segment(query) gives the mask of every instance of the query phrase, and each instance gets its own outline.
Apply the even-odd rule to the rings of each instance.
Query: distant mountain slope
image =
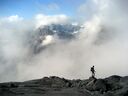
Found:
[[[67,39],[72,37],[73,35],[73,33],[75,33],[79,31],[81,27],[80,25],[66,24],[49,24],[51,25],[46,25],[39,28],[39,36],[40,36],[44,35],[42,36],[49,35],[55,35],[55,34],[61,39],[65,39],[66,38]]]
[[[78,34],[80,30],[82,27],[80,25],[68,24],[48,24],[50,25],[41,26],[34,31],[32,35],[32,31],[31,33],[31,37],[30,35],[29,38],[26,40],[28,41],[30,46],[32,47],[30,48],[33,48],[34,53],[38,53],[39,52],[45,48],[47,48],[45,47],[53,43],[54,42],[55,44],[55,39],[58,39],[64,41],[68,41],[68,42],[73,39],[75,38],[76,34]]]
[[[90,78],[85,80],[70,80],[53,76],[51,77],[45,77],[41,79],[33,80],[22,82],[14,82],[4,83],[0,83],[0,96],[128,96],[128,76],[124,77],[122,77],[114,75],[115,76],[113,76],[103,79]]]

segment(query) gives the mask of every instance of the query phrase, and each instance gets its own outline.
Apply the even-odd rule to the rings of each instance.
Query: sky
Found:
[[[40,14],[38,13],[47,15],[64,14],[69,16],[73,16],[72,17],[77,13],[77,9],[81,4],[85,3],[86,0],[0,0],[0,15],[1,17],[5,16],[18,15],[25,18],[31,18],[36,15],[34,14]]]

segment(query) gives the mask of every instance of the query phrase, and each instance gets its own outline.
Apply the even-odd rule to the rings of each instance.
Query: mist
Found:
[[[47,46],[42,52],[41,50],[38,54],[34,54],[32,45],[36,45],[37,43],[36,39],[33,39],[39,27],[45,25],[54,23],[55,24],[60,24],[73,23],[68,16],[60,14],[60,15],[49,16],[42,14],[38,14],[31,20],[24,20],[24,18],[17,16],[13,16],[2,18],[0,18],[0,53],[1,51],[0,58],[0,82],[11,81],[21,81],[39,78],[46,76],[58,76],[66,78],[75,79],[82,79],[89,78],[91,75],[90,71],[90,67],[94,65],[96,70],[96,77],[101,78],[106,77],[112,75],[119,75],[123,76],[128,75],[128,69],[127,71],[128,63],[127,65],[128,59],[128,45],[127,43],[128,39],[128,35],[127,30],[128,22],[127,15],[128,17],[127,8],[127,4],[128,4],[127,0],[88,0],[85,4],[81,5],[79,9],[79,15],[83,15],[87,14],[84,19],[82,23],[83,28],[80,30],[79,34],[75,34],[76,38],[67,42],[62,41],[56,36],[47,36],[43,41],[41,46]],[[77,18],[80,19],[82,18]]]

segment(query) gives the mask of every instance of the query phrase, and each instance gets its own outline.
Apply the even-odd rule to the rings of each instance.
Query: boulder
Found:
[[[106,91],[107,91],[107,85],[106,81],[102,79],[98,79],[98,81],[97,79],[93,86],[93,90],[98,91],[100,91],[102,93]]]

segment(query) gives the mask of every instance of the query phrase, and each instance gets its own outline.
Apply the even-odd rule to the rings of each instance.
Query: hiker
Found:
[[[95,75],[95,70],[93,65],[90,70],[92,72],[92,76],[94,79]]]

